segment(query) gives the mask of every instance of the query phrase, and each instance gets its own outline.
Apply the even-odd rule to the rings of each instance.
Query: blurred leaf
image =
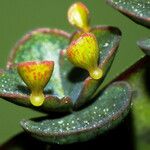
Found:
[[[130,84],[133,91],[133,98],[132,96],[133,101],[132,112],[133,116],[133,120],[135,141],[137,149],[135,150],[149,150],[150,148],[150,58],[149,56],[145,56],[145,57],[141,59],[127,70],[123,73],[117,78],[118,81],[123,80],[125,80]]]
[[[150,26],[150,0],[107,0],[108,4],[109,4],[122,13],[137,23],[140,24],[149,28]]]
[[[145,54],[150,55],[150,38],[146,38],[148,39],[143,39],[138,41],[137,44],[143,51]]]

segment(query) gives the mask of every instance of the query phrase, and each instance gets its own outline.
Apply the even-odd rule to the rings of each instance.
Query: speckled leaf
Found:
[[[102,134],[94,139],[86,142],[79,142],[77,143],[64,145],[52,144],[47,143],[37,140],[36,139],[31,137],[30,134],[25,133],[25,132],[18,135],[10,139],[0,146],[0,150],[26,150],[30,149],[43,150],[75,150],[79,148],[80,146],[80,149],[84,149],[89,150],[93,149],[93,147],[101,147],[106,149],[104,150],[112,150],[110,149],[120,150],[120,145],[123,145],[123,147],[121,147],[121,150],[135,150],[134,147],[134,143],[132,127],[131,114],[132,113],[129,113],[122,122],[115,127],[104,134]],[[124,141],[126,141],[126,144],[124,144]],[[14,149],[17,148],[19,149]],[[143,149],[146,150],[148,149]]]
[[[121,34],[120,30],[114,27],[104,26],[98,26],[96,27],[91,29],[91,32],[94,33],[98,41],[99,47],[101,49],[99,61],[100,65],[103,69],[104,74],[103,78],[99,80],[95,80],[90,77],[88,77],[88,73],[85,71],[81,69],[77,68],[74,67],[67,59],[65,51],[60,54],[60,62],[61,68],[60,66],[61,71],[62,83],[64,88],[68,90],[66,90],[67,93],[65,94],[70,95],[70,96],[73,100],[75,103],[75,107],[77,108],[81,106],[91,98],[95,91],[100,85],[104,79],[106,74],[109,69],[111,65],[113,60],[116,53],[117,48],[118,48],[121,36]],[[75,36],[75,34],[79,34],[77,33],[76,33],[72,35]],[[73,77],[77,79],[73,80]]]
[[[56,119],[46,119],[38,121],[32,120],[23,120],[21,123],[22,127],[33,136],[44,141],[61,144],[65,144],[77,142],[86,141],[102,133],[106,130],[115,126],[118,122],[122,120],[125,115],[128,111],[130,107],[131,94],[131,90],[129,86],[126,82],[116,82],[111,85],[104,90],[99,96],[95,102],[86,108],[80,111],[74,113],[65,117]]]
[[[56,95],[60,98],[64,97],[64,91],[62,86],[61,81],[59,70],[59,55],[60,51],[64,49],[68,46],[69,40],[69,34],[61,30],[44,28],[40,28],[42,29],[37,29],[29,33],[23,37],[12,51],[7,64],[7,67],[10,68],[12,64],[13,64],[26,61],[43,60],[50,60],[54,61],[55,64],[53,74],[49,84],[47,85],[54,91]]]
[[[150,0],[107,0],[108,3],[116,9],[122,13],[130,18],[137,23],[147,27],[150,27]]]
[[[137,44],[143,51],[145,54],[150,55],[150,38],[146,38],[148,39],[143,39],[138,41]]]
[[[65,94],[70,96],[73,101],[74,104],[78,98],[83,87],[83,83],[86,78],[88,75],[88,73],[82,69],[75,67],[74,66],[68,59],[66,53],[66,51],[65,50],[60,53],[60,71],[62,80],[62,84],[65,90],[64,89]]]
[[[150,58],[149,56],[145,56],[145,57],[141,59],[132,66],[118,77],[117,78],[116,80],[126,80],[131,86],[133,90],[133,95],[132,100],[133,98],[132,114],[133,116],[132,117],[134,133],[134,137],[135,145],[137,148],[136,150],[149,150],[150,148]]]
[[[70,111],[72,108],[72,103],[69,97],[65,97],[61,99],[60,99],[54,95],[56,94],[49,92],[53,90],[49,87],[51,86],[46,86],[45,90],[44,91],[46,95],[45,96],[46,99],[42,106],[37,108],[32,105],[31,104],[29,98],[30,91],[29,90],[19,76],[16,70],[17,69],[9,69],[11,70],[3,71],[1,69],[0,74],[0,97],[9,101],[16,104],[28,107],[39,110],[40,111],[46,112],[59,111]],[[49,95],[50,94],[52,95]]]

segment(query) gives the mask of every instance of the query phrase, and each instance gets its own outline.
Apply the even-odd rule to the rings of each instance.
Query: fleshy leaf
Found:
[[[9,101],[16,104],[23,106],[28,107],[44,112],[50,112],[54,111],[58,112],[71,111],[72,107],[72,103],[70,98],[68,97],[64,97],[61,99],[57,98],[53,92],[52,94],[52,89],[48,86],[47,85],[44,91],[45,95],[45,100],[42,106],[41,106],[37,108],[32,105],[31,105],[29,96],[30,92],[26,85],[24,83],[19,76],[16,70],[17,69],[11,69],[9,70],[3,71],[2,69],[0,72],[0,97]]]
[[[146,38],[148,39],[143,39],[138,41],[137,44],[143,51],[145,54],[150,55],[150,38]]]
[[[133,100],[132,111],[132,118],[133,123],[134,135],[135,147],[137,147],[137,150],[142,150],[146,148],[147,150],[150,149],[150,105],[150,58],[149,56],[145,56],[138,61],[132,66],[125,71],[120,75],[117,77],[115,81],[126,80],[131,86],[133,91],[132,102]]]
[[[99,61],[100,68],[102,68],[103,72],[103,78],[100,80],[94,80],[88,76],[87,72],[84,71],[84,70],[77,68],[74,67],[68,60],[66,54],[66,53],[64,50],[61,54],[60,52],[60,66],[61,72],[60,70],[62,81],[62,82],[64,89],[68,89],[66,91],[67,93],[65,94],[70,95],[70,96],[73,100],[75,103],[75,107],[78,108],[84,104],[85,103],[91,100],[92,95],[94,94],[96,90],[100,85],[104,79],[112,63],[118,47],[121,38],[121,34],[120,30],[114,27],[106,26],[98,26],[90,30],[96,36],[98,43],[100,49],[101,49]],[[76,77],[76,80],[73,80],[72,75],[75,79]]]
[[[11,68],[12,64],[17,63],[24,61],[31,61],[36,60],[40,61],[45,60],[53,60],[55,64],[54,72],[50,81],[46,87],[46,89],[50,89],[49,93],[61,100],[62,100],[67,96],[69,96],[74,104],[76,109],[80,107],[85,103],[91,100],[91,98],[95,92],[98,87],[99,87],[111,65],[113,59],[117,50],[121,36],[120,30],[114,27],[101,26],[94,28],[90,30],[93,32],[97,38],[99,46],[101,49],[100,59],[99,60],[100,64],[100,68],[102,67],[104,71],[104,77],[100,80],[96,81],[90,78],[83,70],[73,67],[71,63],[67,60],[65,50],[61,50],[68,46],[68,42],[70,41],[69,36],[65,33],[59,30],[41,29],[36,30],[25,36],[16,46],[12,53],[8,62],[8,68]],[[82,72],[82,74],[78,76],[74,77],[74,72]],[[70,107],[70,102],[69,105]]]
[[[30,120],[25,120],[21,121],[21,124],[23,128],[33,136],[44,141],[52,143],[65,144],[77,142],[86,141],[102,133],[106,130],[115,126],[118,122],[122,120],[127,113],[130,107],[131,95],[131,90],[129,86],[126,82],[116,82],[111,85],[104,90],[99,96],[95,102],[86,108],[80,111],[74,113],[65,117],[56,119],[46,119],[38,121]]]
[[[97,147],[101,146],[103,149],[105,146],[105,150],[116,149],[116,150],[120,150],[120,145],[124,145],[125,146],[121,147],[121,150],[134,150],[134,137],[132,129],[132,125],[131,114],[130,112],[125,119],[119,124],[114,128],[110,130],[104,134],[102,134],[94,139],[86,142],[80,142],[72,144],[63,145],[53,144],[46,143],[33,138],[29,135],[24,132],[17,135],[18,136],[13,137],[0,146],[0,150],[27,150],[32,148],[38,150],[62,150],[75,150],[79,148],[80,146],[80,149],[84,149],[89,150],[93,149],[93,147]],[[124,141],[126,141],[126,144],[124,144]]]
[[[69,95],[74,103],[78,97],[78,95],[80,92],[82,88],[82,83],[85,78],[84,75],[88,74],[86,73],[88,72],[83,72],[81,68],[79,71],[79,68],[75,68],[73,64],[69,61],[67,57],[66,50],[62,50],[64,51],[61,51],[60,55],[60,59],[58,60],[60,60],[59,65],[60,63],[60,71],[62,80],[62,84],[64,89],[65,95]],[[81,74],[78,73],[81,72]]]
[[[10,68],[12,64],[14,64],[26,61],[40,61],[47,60],[54,61],[55,65],[54,71],[50,81],[48,84],[53,91],[54,91],[56,95],[60,98],[64,97],[64,91],[62,86],[61,81],[59,70],[59,54],[61,50],[65,49],[68,45],[69,41],[69,34],[61,30],[53,29],[53,30],[46,28],[40,28],[42,29],[37,29],[29,33],[23,37],[12,51],[7,64],[7,67]]]
[[[150,0],[107,0],[108,3],[116,9],[122,13],[130,18],[137,23],[147,27],[150,27]]]

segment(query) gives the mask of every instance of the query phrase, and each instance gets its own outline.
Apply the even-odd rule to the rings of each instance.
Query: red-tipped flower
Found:
[[[45,99],[43,92],[44,88],[50,79],[53,71],[54,66],[54,62],[52,61],[34,61],[32,62],[25,62],[18,64],[18,68],[17,66],[18,72],[19,74],[22,79],[30,89],[31,90],[30,99],[31,103],[35,106],[41,106],[43,103]]]
[[[76,40],[71,43],[67,50],[67,54],[68,58],[74,65],[84,69],[88,70],[88,71],[90,75],[93,79],[99,79],[101,78],[103,73],[102,71],[98,66],[99,53],[99,49],[96,38],[95,37],[92,33],[83,33],[80,38]]]

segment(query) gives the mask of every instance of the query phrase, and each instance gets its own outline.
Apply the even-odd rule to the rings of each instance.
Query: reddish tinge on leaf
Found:
[[[50,79],[53,71],[54,66],[54,62],[52,61],[34,61],[30,62],[25,62],[18,64],[17,69],[19,74],[22,79],[30,89],[31,90],[30,99],[31,103],[35,106],[41,106],[43,103],[45,99],[45,97],[43,93],[44,88]]]

